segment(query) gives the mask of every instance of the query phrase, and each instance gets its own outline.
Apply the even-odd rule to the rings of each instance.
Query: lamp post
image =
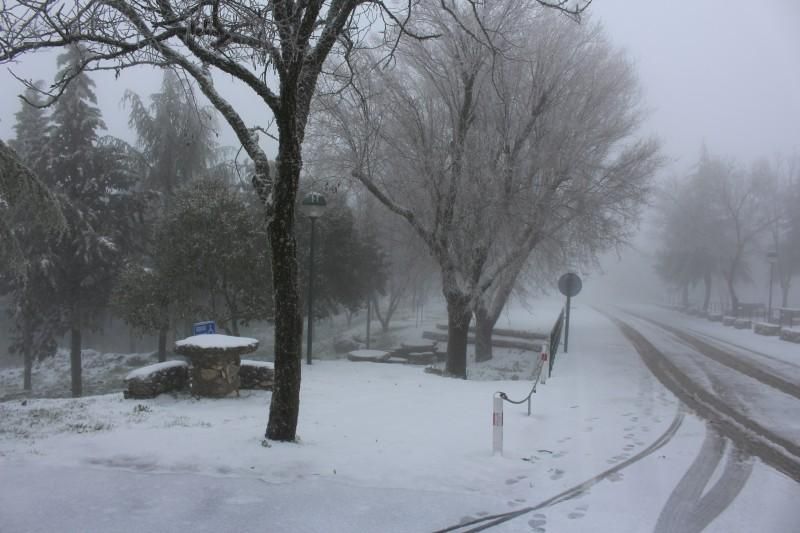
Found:
[[[767,259],[770,265],[769,297],[768,298],[768,317],[767,322],[772,322],[772,298],[774,278],[774,268],[777,261],[778,257],[777,251],[773,250],[767,251]]]
[[[308,273],[309,277],[308,282],[307,310],[308,314],[307,337],[307,364],[311,365],[312,361],[313,293],[313,266],[314,248],[315,220],[323,214],[326,208],[326,201],[323,195],[315,192],[309,192],[303,199],[301,203],[300,210],[311,220],[310,249],[308,267]]]

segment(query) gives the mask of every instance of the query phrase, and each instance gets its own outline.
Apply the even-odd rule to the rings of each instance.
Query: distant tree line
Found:
[[[742,284],[754,282],[753,273],[757,265],[774,261],[774,280],[781,289],[781,305],[788,306],[792,281],[800,270],[800,158],[758,160],[749,168],[715,155],[703,147],[697,164],[686,176],[673,179],[663,190],[659,207],[660,244],[656,259],[656,272],[668,286],[679,292],[681,305],[690,306],[690,289],[701,283],[703,287],[702,310],[709,310],[714,279],[723,284],[729,300],[731,312],[735,313],[740,302],[739,290]]]

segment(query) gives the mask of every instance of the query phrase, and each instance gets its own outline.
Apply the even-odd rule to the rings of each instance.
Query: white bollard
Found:
[[[549,348],[546,344],[542,346],[541,356],[541,362],[542,366],[540,374],[540,384],[546,384],[547,377],[549,373]]]
[[[493,415],[492,419],[493,433],[493,454],[500,453],[502,456],[503,440],[503,400],[500,396],[496,394],[493,400]]]

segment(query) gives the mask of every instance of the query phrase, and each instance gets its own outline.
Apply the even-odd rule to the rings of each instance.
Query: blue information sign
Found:
[[[216,331],[215,321],[205,321],[192,324],[192,335],[210,334],[214,334]]]

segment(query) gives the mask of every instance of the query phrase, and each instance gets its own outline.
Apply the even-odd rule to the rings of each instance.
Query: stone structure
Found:
[[[781,328],[780,339],[790,342],[796,343],[800,343],[800,329],[790,328]]]
[[[274,383],[274,364],[268,362],[249,360],[241,360],[239,371],[240,388],[246,390],[272,390]]]
[[[259,347],[256,339],[215,334],[205,334],[191,337],[176,342],[174,352],[191,360],[190,388],[193,395],[208,397],[224,397],[240,390],[240,378],[239,374],[241,359],[241,355],[254,352]]]
[[[753,329],[756,334],[767,336],[776,336],[780,335],[781,328],[779,325],[762,322],[757,322],[753,324]]]
[[[751,320],[749,319],[738,318],[734,321],[733,325],[735,329],[750,329],[751,327]]]
[[[153,398],[164,392],[177,392],[185,389],[188,384],[188,364],[183,361],[167,361],[146,366],[130,372],[124,379],[127,389],[123,394],[126,399],[142,399]]]
[[[722,321],[723,325],[728,326],[734,326],[735,320],[736,322],[736,317],[730,316],[723,316]]]
[[[722,322],[723,318],[723,315],[719,313],[709,313],[708,317],[708,321],[709,320],[713,322]]]
[[[353,340],[349,339],[336,339],[333,344],[334,352],[338,354],[346,353],[351,351],[359,349],[360,345],[359,343]]]

